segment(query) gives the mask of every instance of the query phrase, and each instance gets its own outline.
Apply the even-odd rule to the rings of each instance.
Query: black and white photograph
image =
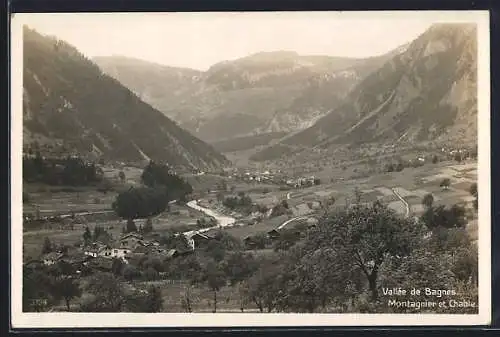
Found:
[[[35,13],[12,16],[11,65],[12,218],[11,229],[12,318],[14,327],[240,326],[462,324],[488,324],[490,319],[490,158],[489,17],[487,11],[409,11],[331,12]]]

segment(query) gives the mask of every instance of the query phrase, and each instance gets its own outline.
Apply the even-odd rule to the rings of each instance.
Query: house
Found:
[[[272,230],[267,233],[269,238],[272,240],[278,239],[280,237],[280,233],[275,229]]]
[[[204,234],[200,233],[197,233],[192,236],[191,237],[192,242],[194,243],[194,247],[202,247],[206,245],[212,238]]]
[[[319,221],[317,221],[319,220],[313,217],[309,217],[306,222],[308,228],[312,228],[316,227]]]
[[[131,249],[120,247],[112,247],[111,254],[111,258],[118,258],[123,259],[128,255],[126,254],[130,254],[132,251]]]
[[[70,250],[60,259],[65,262],[77,266],[75,265],[80,265],[85,263],[91,259],[92,259],[92,257],[79,250],[73,249],[75,250]]]
[[[143,245],[143,236],[137,233],[133,232],[124,235],[120,238],[119,243],[119,247],[122,248],[130,250],[134,250],[138,245]]]
[[[168,258],[170,259],[173,258],[178,257],[180,255],[178,250],[174,249],[171,249],[167,251],[165,255],[167,259]]]
[[[243,240],[245,247],[252,249],[255,248],[256,244],[256,243],[253,238],[254,237],[248,236],[243,239]]]
[[[32,269],[37,269],[41,268],[44,264],[45,263],[41,260],[37,259],[32,259],[24,264],[24,267]]]
[[[104,244],[100,242],[95,242],[83,248],[83,252],[84,254],[95,258],[95,257],[99,256],[99,255],[102,251],[106,249],[107,245]]]
[[[43,256],[42,257],[43,264],[48,265],[52,265],[60,261],[64,254],[56,252],[52,252],[47,254],[46,254]]]
[[[107,258],[111,258],[112,256],[113,248],[108,245],[106,246],[101,248],[98,252],[98,256],[99,256]]]

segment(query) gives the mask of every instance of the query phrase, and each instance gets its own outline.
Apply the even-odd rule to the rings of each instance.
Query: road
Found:
[[[283,228],[288,224],[293,221],[298,220],[306,219],[309,217],[303,216],[297,216],[299,217],[295,217],[284,222],[279,226],[278,225],[277,230],[281,230]]]
[[[398,197],[403,204],[404,204],[406,208],[406,212],[405,217],[409,217],[410,213],[410,207],[406,200],[398,193],[396,189],[392,188],[392,191],[396,197]]]
[[[44,210],[39,213],[48,213],[52,212],[55,214],[45,216],[45,215],[40,217],[43,219],[47,219],[51,217],[59,217],[62,219],[68,218],[74,216],[81,216],[94,215],[107,214],[114,213],[114,211],[113,210],[95,211],[77,212],[71,213],[57,214],[57,210],[52,210],[48,209],[50,210]]]

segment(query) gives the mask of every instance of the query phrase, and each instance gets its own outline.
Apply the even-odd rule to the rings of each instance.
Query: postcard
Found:
[[[420,325],[488,325],[491,318],[490,231],[490,136],[489,13],[485,11],[327,11],[313,12],[44,13],[14,14],[11,23],[11,269],[11,307],[13,328],[337,326]]]

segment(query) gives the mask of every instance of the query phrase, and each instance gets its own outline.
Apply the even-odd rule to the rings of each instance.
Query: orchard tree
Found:
[[[70,311],[70,302],[74,299],[79,297],[82,295],[82,291],[79,286],[77,282],[73,279],[68,277],[61,277],[56,281],[53,289],[57,297],[64,299],[67,309],[67,311]]]
[[[477,211],[478,207],[478,192],[477,183],[473,183],[470,187],[469,190],[470,194],[475,198],[473,201],[473,205],[475,210]]]
[[[280,298],[284,295],[283,288],[280,287],[281,278],[283,277],[282,270],[279,259],[273,256],[259,259],[259,268],[251,277],[243,282],[242,287],[242,292],[246,298],[257,306],[260,312],[272,312],[277,306]]]
[[[119,312],[122,310],[124,303],[124,299],[125,293],[122,285],[114,275],[110,273],[97,273],[89,281],[86,287],[87,292],[91,295],[90,300],[82,305],[83,309],[90,312]]]
[[[217,294],[220,289],[226,284],[226,277],[224,273],[218,264],[214,262],[209,262],[205,268],[203,274],[203,278],[213,293],[213,312],[216,313],[217,311]]]
[[[151,286],[148,290],[146,298],[146,312],[161,312],[163,309],[163,299],[162,295],[161,290],[158,286]]]
[[[47,237],[45,237],[43,244],[42,250],[42,254],[47,254],[53,251],[54,249],[53,245],[49,238]]]
[[[430,193],[429,193],[425,195],[422,200],[422,205],[423,205],[428,209],[432,208],[434,202],[434,198],[432,194]]]
[[[378,270],[388,256],[404,256],[409,254],[422,237],[422,227],[411,219],[402,219],[395,212],[379,202],[375,202],[372,206],[357,206],[350,209],[343,210],[322,219],[316,227],[310,230],[306,243],[307,249],[311,251],[318,249],[333,249],[337,260],[341,262],[339,267],[344,268],[343,273],[347,275],[357,269],[361,270],[368,282],[372,300],[378,300]]]
[[[83,241],[85,246],[87,246],[91,243],[92,239],[92,234],[88,226],[86,226],[85,229],[83,236]]]
[[[252,275],[256,271],[257,267],[256,261],[254,257],[251,253],[245,253],[240,251],[229,253],[221,263],[221,268],[232,285],[234,285],[246,279]]]
[[[151,233],[153,230],[153,226],[151,218],[147,218],[147,219],[144,226],[143,231],[145,233]]]
[[[449,189],[449,188],[451,184],[451,180],[449,178],[445,178],[441,181],[440,186],[440,187],[446,190]]]
[[[53,279],[47,272],[46,268],[38,269],[33,269],[23,266],[22,301],[23,311],[28,312],[41,312],[46,311],[49,306],[57,302],[53,295]]]
[[[122,275],[125,264],[122,259],[114,257],[112,260],[112,269],[111,267],[112,272],[115,276],[119,276]]]

